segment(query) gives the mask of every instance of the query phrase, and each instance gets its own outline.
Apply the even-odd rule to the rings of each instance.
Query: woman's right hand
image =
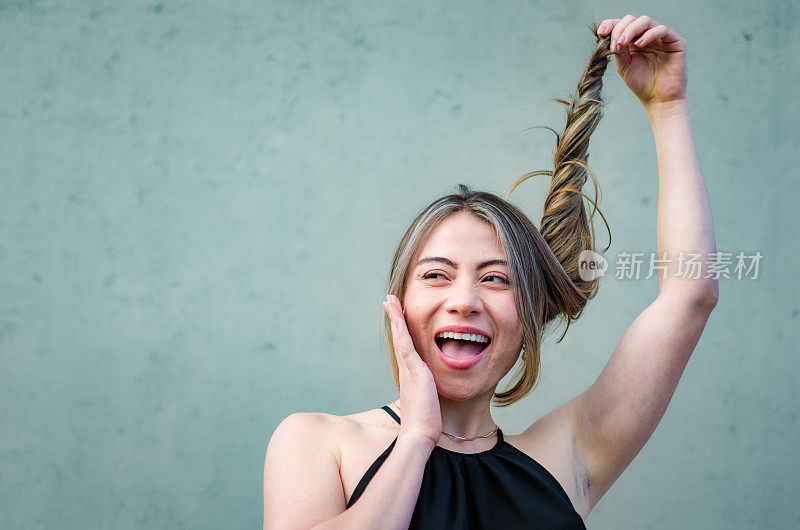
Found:
[[[611,39],[611,52],[617,52],[615,59],[615,66],[622,79],[647,109],[656,109],[677,101],[686,100],[687,74],[687,48],[685,40],[670,28],[659,24],[647,16],[636,17],[627,15],[621,19],[605,19],[598,28],[598,35],[608,34]]]
[[[399,372],[401,427],[398,437],[405,436],[415,437],[420,435],[430,440],[432,445],[436,445],[441,435],[442,425],[438,393],[432,373],[416,351],[404,317],[402,306],[398,298],[392,295],[388,295],[383,305],[391,321],[392,336],[395,356]]]

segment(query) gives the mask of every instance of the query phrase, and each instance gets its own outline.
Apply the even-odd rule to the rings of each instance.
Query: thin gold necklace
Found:
[[[455,441],[473,441],[479,438],[487,438],[493,434],[497,431],[499,427],[495,423],[495,428],[487,434],[473,437],[469,438],[459,436],[447,433],[443,431],[440,431],[441,433],[449,437]],[[395,403],[398,409],[402,412],[400,405]]]

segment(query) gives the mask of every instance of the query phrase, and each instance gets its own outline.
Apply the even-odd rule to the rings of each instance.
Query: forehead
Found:
[[[414,263],[420,258],[434,256],[450,258],[457,262],[465,262],[489,259],[504,259],[504,253],[498,236],[493,227],[487,222],[467,212],[458,212],[448,216],[438,223],[423,241],[418,250]]]

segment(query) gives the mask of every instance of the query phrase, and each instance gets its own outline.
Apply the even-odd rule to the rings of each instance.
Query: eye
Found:
[[[492,281],[489,283],[496,283],[508,285],[510,283],[507,279],[502,276],[491,274],[493,275],[489,275],[484,278],[486,280],[492,278],[494,278],[500,281]]]
[[[429,273],[425,273],[422,277],[422,279],[436,279],[436,277],[444,277],[444,275],[438,272],[427,272]]]

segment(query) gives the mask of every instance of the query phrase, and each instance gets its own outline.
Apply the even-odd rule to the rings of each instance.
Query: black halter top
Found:
[[[558,481],[542,466],[532,458],[504,440],[502,430],[497,429],[498,442],[490,450],[470,454],[458,453],[435,445],[425,466],[420,491],[410,524],[409,529],[536,529],[586,529],[582,519],[575,510],[570,499]],[[391,452],[397,439],[377,458],[361,479],[347,504],[347,508],[353,505],[363,493],[372,478]],[[384,410],[400,424],[400,419],[389,406],[382,406]]]

